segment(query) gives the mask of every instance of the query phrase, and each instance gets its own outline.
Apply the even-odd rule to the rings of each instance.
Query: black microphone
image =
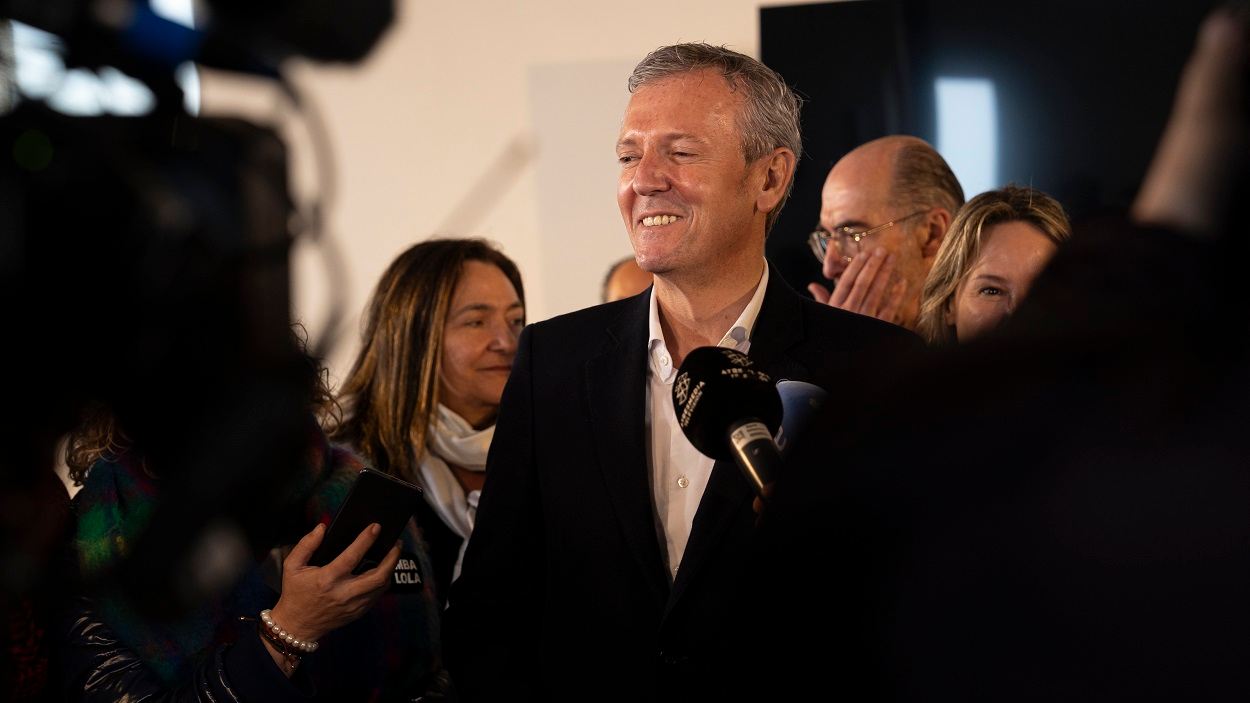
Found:
[[[776,479],[782,460],[772,437],[781,425],[782,407],[779,395],[769,376],[754,367],[754,362],[741,352],[721,347],[699,347],[690,352],[679,369],[672,391],[674,407],[680,427],[693,446],[703,454],[714,459],[735,461],[758,495],[763,496],[764,486]]]

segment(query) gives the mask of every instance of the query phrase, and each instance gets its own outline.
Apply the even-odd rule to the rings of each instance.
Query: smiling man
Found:
[[[702,43],[659,48],[640,63],[629,80],[630,98],[615,151],[621,167],[617,201],[639,266],[655,276],[650,292],[532,325],[524,331],[499,416],[478,517],[461,578],[453,589],[445,630],[447,657],[458,689],[466,700],[631,700],[737,698],[758,646],[748,635],[759,604],[751,601],[755,518],[749,484],[732,463],[716,462],[698,453],[681,432],[674,415],[670,389],[682,360],[696,347],[718,345],[745,352],[772,377],[805,380],[834,391],[838,374],[867,367],[915,340],[900,328],[808,300],[790,290],[764,259],[764,240],[788,194],[801,147],[797,99],[781,77],[750,57]]]

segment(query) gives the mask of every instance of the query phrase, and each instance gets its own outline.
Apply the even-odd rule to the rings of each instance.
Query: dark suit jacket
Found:
[[[814,687],[844,701],[1250,701],[1250,697],[1250,395],[1250,326],[1245,325],[1244,224],[1229,241],[1211,242],[1106,221],[1076,231],[1035,284],[1021,309],[998,333],[938,354],[878,385],[878,395],[895,399],[855,437],[838,437],[845,413],[816,418],[779,479],[758,535],[784,588],[768,602],[769,641],[776,643],[823,632],[818,648],[791,649],[765,667],[779,675],[771,700],[804,700]]]
[[[743,669],[755,644],[746,640],[761,605],[751,597],[753,584],[766,577],[753,570],[754,515],[750,487],[733,463],[717,462],[697,512],[683,562],[671,586],[659,542],[648,467],[645,417],[649,292],[633,298],[576,312],[533,325],[524,330],[501,408],[477,520],[460,579],[453,587],[444,630],[445,653],[456,685],[467,700],[578,699],[582,700],[682,698],[737,692],[752,673]],[[774,270],[753,332],[749,355],[775,379],[806,380],[836,392],[838,376],[860,370],[914,344],[915,337],[901,328],[824,306],[795,294]]]

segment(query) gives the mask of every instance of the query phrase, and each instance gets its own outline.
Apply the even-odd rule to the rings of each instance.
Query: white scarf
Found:
[[[487,455],[494,431],[494,425],[479,431],[457,414],[440,404],[429,429],[428,448],[420,464],[419,471],[424,489],[424,498],[448,527],[463,539],[453,572],[453,580],[459,576],[462,561],[474,523],[480,490],[473,490],[467,494],[450,469],[449,464],[480,473],[485,470]]]

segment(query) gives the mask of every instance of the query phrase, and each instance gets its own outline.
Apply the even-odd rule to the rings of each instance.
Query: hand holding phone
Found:
[[[284,562],[281,597],[272,610],[273,620],[297,638],[314,641],[334,629],[357,619],[366,612],[389,585],[400,554],[398,537],[421,499],[421,488],[370,469],[364,469],[359,474],[329,528],[319,524],[296,544]]]
[[[389,549],[399,537],[404,527],[415,512],[422,497],[422,490],[417,486],[372,469],[363,469],[357,477],[324,538],[307,563],[316,566],[324,566],[336,558],[369,526],[376,523],[380,528],[378,536],[353,572],[359,574],[375,566],[386,556]]]
[[[323,544],[327,529],[320,523],[298,542],[284,561],[281,596],[272,610],[273,620],[298,639],[315,641],[334,629],[356,620],[368,610],[388,586],[400,553],[398,542],[391,542],[389,550],[376,566],[355,576],[352,572],[368,551],[378,545],[381,528],[376,523],[368,525],[334,560],[322,567],[309,565],[310,556]]]

